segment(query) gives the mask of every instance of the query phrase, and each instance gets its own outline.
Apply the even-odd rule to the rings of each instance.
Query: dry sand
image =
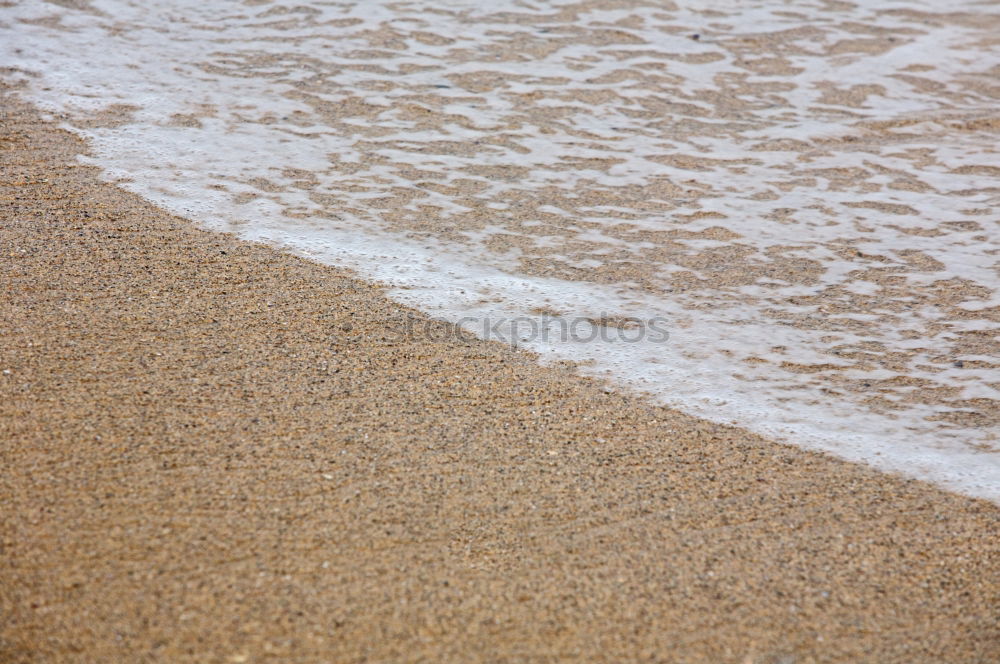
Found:
[[[564,370],[538,368],[530,355],[468,337],[436,342],[399,338],[408,322],[425,320],[344,272],[199,229],[99,180],[97,171],[75,161],[87,147],[8,96],[2,102],[0,428],[0,660],[106,662],[414,661],[993,662],[1000,660],[1000,508],[619,396]]]

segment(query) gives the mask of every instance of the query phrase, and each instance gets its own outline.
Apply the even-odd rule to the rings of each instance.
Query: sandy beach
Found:
[[[566,369],[538,367],[530,354],[457,334],[385,299],[379,289],[340,271],[220,234],[204,232],[99,179],[99,171],[76,161],[88,147],[10,95],[2,98],[0,433],[0,662],[665,661],[671,662],[995,662],[1000,653],[1000,507],[616,395]],[[415,324],[441,330],[438,343],[401,334]]]

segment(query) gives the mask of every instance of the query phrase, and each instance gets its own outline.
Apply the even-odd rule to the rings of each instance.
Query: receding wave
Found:
[[[22,86],[23,94],[92,139],[95,160],[114,181],[198,222],[340,264],[388,285],[393,297],[481,332],[493,321],[536,317],[542,327],[584,320],[597,330],[620,320],[666,320],[670,335],[631,339],[508,333],[507,340],[538,351],[544,361],[565,360],[690,412],[935,481],[972,494],[1000,500],[1000,233],[1000,8],[977,2],[758,2],[669,3],[628,1],[244,2],[94,0],[26,3],[0,7],[4,77]]]

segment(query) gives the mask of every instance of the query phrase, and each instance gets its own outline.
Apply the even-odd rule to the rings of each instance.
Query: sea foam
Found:
[[[91,0],[75,7],[33,1],[0,8],[0,49],[7,79],[21,84],[23,95],[91,140],[94,162],[109,180],[210,228],[277,245],[386,284],[390,297],[482,333],[482,320],[596,321],[612,317],[669,320],[670,341],[601,342],[537,335],[506,340],[561,361],[688,412],[1000,502],[1000,376],[998,354],[1000,168],[998,98],[1000,9],[960,0],[941,13],[935,2],[750,2],[682,3],[614,1],[243,2]]]

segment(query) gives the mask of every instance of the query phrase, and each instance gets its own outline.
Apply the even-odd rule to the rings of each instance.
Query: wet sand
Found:
[[[529,354],[463,336],[386,300],[378,288],[337,270],[202,230],[98,179],[98,171],[75,160],[87,147],[9,96],[2,99],[0,436],[0,662],[64,661],[340,661],[996,662],[1000,650],[1000,508],[631,399],[564,370],[538,367]],[[434,326],[444,341],[404,338],[413,324]]]

